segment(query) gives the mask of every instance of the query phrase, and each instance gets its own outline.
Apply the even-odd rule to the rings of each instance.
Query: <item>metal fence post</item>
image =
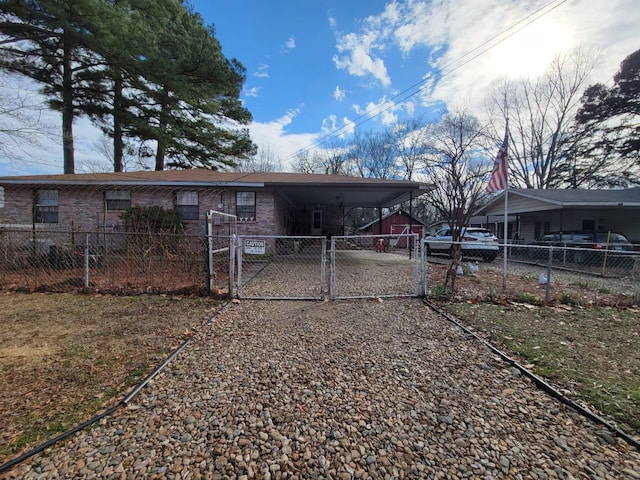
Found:
[[[321,249],[322,251],[321,264],[320,297],[321,301],[325,299],[326,274],[326,266],[327,260],[326,256],[327,252],[327,239],[323,237],[322,241],[322,245]]]
[[[549,249],[548,263],[547,270],[547,276],[545,290],[545,301],[548,302],[550,301],[550,289],[552,270],[553,250],[553,246],[550,246]]]
[[[331,238],[330,262],[330,269],[329,292],[329,297],[332,301],[334,299],[336,278],[336,243],[335,238]]]
[[[242,237],[237,236],[237,249],[236,247],[237,261],[237,297],[242,299],[242,260],[243,262],[242,255]]]
[[[87,291],[89,287],[89,235],[87,232],[85,235],[84,258],[84,287]]]
[[[234,277],[235,273],[235,267],[236,245],[236,235],[232,234],[229,238],[229,284],[228,288],[229,292],[229,298],[230,300],[234,298],[234,287],[235,281]]]
[[[421,244],[421,250],[420,252],[422,273],[422,296],[426,298],[428,291],[428,285],[427,268],[428,268],[426,251],[425,244],[425,240],[423,237]]]

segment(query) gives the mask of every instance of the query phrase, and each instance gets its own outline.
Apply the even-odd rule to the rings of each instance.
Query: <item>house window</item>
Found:
[[[106,190],[105,193],[105,202],[107,211],[118,210],[126,210],[131,206],[130,193],[129,191],[121,190]]]
[[[184,220],[198,220],[199,216],[199,200],[197,191],[177,191],[175,199],[175,209],[179,216]]]
[[[256,201],[255,192],[236,192],[236,214],[239,221],[255,221],[256,217]]]
[[[59,205],[58,200],[58,190],[36,190],[36,201],[34,214],[36,223],[58,223],[58,209]]]

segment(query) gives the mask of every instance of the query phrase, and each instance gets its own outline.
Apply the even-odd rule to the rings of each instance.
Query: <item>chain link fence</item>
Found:
[[[595,243],[577,246],[568,242],[555,245],[523,244],[516,243],[496,244],[497,255],[494,260],[487,259],[483,252],[474,252],[469,246],[469,242],[451,242],[460,245],[463,259],[455,266],[458,275],[471,275],[475,277],[478,270],[502,270],[507,287],[516,282],[513,274],[517,271],[518,277],[527,276],[536,276],[537,284],[544,286],[544,300],[549,301],[554,292],[554,288],[561,288],[560,282],[555,282],[555,278],[562,278],[564,283],[587,284],[592,280],[599,279],[604,283],[615,284],[622,293],[626,293],[640,297],[640,245],[633,245],[629,243],[604,245]],[[451,264],[451,254],[448,250],[435,253],[430,251],[424,257],[424,271],[429,272],[429,264]],[[442,285],[444,278],[437,278],[430,271],[425,282],[431,295]],[[506,273],[505,268],[505,252],[506,254]]]
[[[196,295],[228,293],[229,277],[229,237],[152,233],[53,231],[2,229],[0,233],[0,286],[3,290],[33,292],[61,292],[84,291],[119,294],[161,293]]]

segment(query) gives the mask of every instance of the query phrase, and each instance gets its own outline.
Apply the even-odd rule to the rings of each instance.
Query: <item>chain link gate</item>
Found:
[[[326,279],[327,238],[323,237],[301,236],[239,236],[236,250],[237,258],[237,297],[247,299],[305,299],[324,300]]]
[[[391,235],[341,236],[331,238],[329,293],[330,299],[368,298],[383,297],[413,297],[422,295],[422,269],[423,263],[421,259],[419,238],[417,234]]]

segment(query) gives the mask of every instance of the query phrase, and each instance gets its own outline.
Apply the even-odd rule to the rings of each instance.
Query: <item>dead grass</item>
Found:
[[[498,345],[527,365],[536,373],[562,389],[569,397],[582,400],[602,415],[614,421],[622,429],[635,436],[640,436],[640,310],[637,304],[637,296],[601,288],[589,281],[576,281],[565,284],[553,284],[553,293],[549,302],[545,301],[545,285],[539,285],[537,279],[525,276],[509,278],[507,291],[502,290],[500,272],[480,272],[479,278],[467,277],[458,278],[458,291],[442,296],[438,303],[459,318],[462,323],[480,332],[493,343]],[[444,270],[438,273],[436,268],[431,279],[444,278]]]
[[[197,327],[210,318],[220,303],[210,299],[160,295],[118,296],[99,294],[0,293],[0,308],[3,312],[0,333],[0,409],[0,463],[103,411],[123,398],[127,391],[155,367]],[[640,330],[637,307],[631,307],[633,297],[597,288],[587,282],[555,286],[553,302],[544,303],[544,287],[533,277],[510,277],[507,291],[501,291],[501,272],[482,269],[477,277],[464,276],[458,279],[458,292],[444,297],[443,306],[531,365],[534,370],[613,418],[632,433],[640,434]],[[444,279],[444,266],[433,265],[430,271],[430,283]]]
[[[106,295],[2,293],[0,297],[0,308],[3,312],[0,333],[0,420],[2,427],[0,439],[0,463],[89,418],[120,401],[131,387],[135,385],[155,367],[197,327],[211,317],[220,304],[212,300],[174,296],[136,296],[122,297]]]

